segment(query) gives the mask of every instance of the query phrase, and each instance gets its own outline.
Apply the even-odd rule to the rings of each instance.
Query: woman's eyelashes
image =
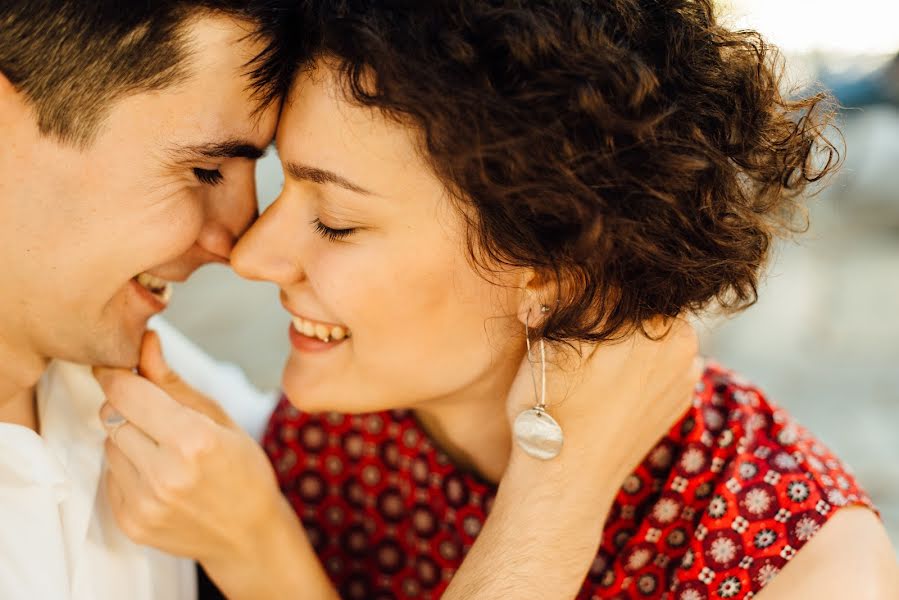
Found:
[[[203,184],[213,186],[217,185],[223,181],[224,177],[220,170],[214,169],[193,168],[193,172],[198,181]]]
[[[316,230],[322,237],[332,241],[340,241],[345,239],[354,233],[356,228],[337,229],[329,227],[321,222],[319,218],[315,218],[312,222],[312,224]]]

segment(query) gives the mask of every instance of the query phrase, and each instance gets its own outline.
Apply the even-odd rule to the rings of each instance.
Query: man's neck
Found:
[[[47,365],[47,361],[9,345],[0,338],[0,422],[24,426],[39,432],[35,392],[37,382]]]
[[[40,428],[39,423],[36,406],[35,391],[33,387],[22,391],[15,395],[6,399],[0,406],[0,423],[5,423],[23,426],[38,432]]]

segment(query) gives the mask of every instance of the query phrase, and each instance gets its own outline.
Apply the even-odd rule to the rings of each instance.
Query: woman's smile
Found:
[[[331,349],[339,345],[350,337],[350,331],[345,326],[317,321],[293,314],[289,333],[292,346],[302,352],[319,352]]]

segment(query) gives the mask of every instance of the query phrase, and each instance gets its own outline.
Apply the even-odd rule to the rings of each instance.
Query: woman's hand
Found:
[[[556,458],[544,461],[529,456],[515,444],[492,509],[482,531],[445,594],[445,600],[468,599],[569,600],[577,596],[599,546],[606,516],[624,479],[689,407],[693,390],[701,374],[695,333],[687,323],[677,320],[666,337],[656,342],[638,333],[615,345],[581,346],[578,352],[547,346],[547,409],[565,433],[562,451]],[[506,408],[511,424],[520,412],[536,405],[530,365],[526,357],[510,391]],[[539,348],[535,348],[537,385],[540,390]],[[661,325],[656,325],[651,334],[659,334]]]
[[[95,376],[108,397],[100,413],[109,434],[106,444],[108,467],[106,491],[114,514],[122,530],[136,543],[153,546],[169,553],[198,559],[229,598],[255,598],[270,594],[294,593],[300,584],[309,591],[309,598],[331,598],[333,593],[297,519],[278,488],[276,478],[267,457],[255,441],[235,426],[219,406],[181,381],[165,364],[157,336],[150,331],[144,338],[138,374],[122,369],[95,369]],[[288,559],[293,569],[274,569]]]
[[[677,319],[666,324],[659,322],[647,323],[648,333],[654,338],[669,332],[660,339],[651,339],[638,332],[617,343],[598,345],[581,344],[573,347],[546,344],[546,410],[561,426],[564,436],[562,455],[553,460],[575,462],[582,467],[599,466],[620,484],[690,406],[693,390],[701,375],[702,363],[698,356],[698,342],[693,328],[683,320]],[[539,344],[532,339],[531,363],[526,355],[506,402],[510,424],[521,412],[536,405],[533,376],[539,392],[541,372]],[[513,460],[530,459],[516,445],[513,451]]]

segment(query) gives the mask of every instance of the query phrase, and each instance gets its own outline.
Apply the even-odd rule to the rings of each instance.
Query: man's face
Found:
[[[136,363],[141,337],[148,319],[165,308],[168,292],[157,288],[162,281],[184,281],[197,267],[212,261],[227,261],[234,241],[255,216],[254,159],[273,137],[278,107],[273,107],[257,117],[243,66],[261,48],[244,38],[250,26],[227,18],[199,18],[190,27],[189,79],[158,92],[141,92],[116,101],[95,140],[85,150],[62,145],[55,138],[40,135],[29,107],[5,79],[0,79],[0,126],[5,148],[0,154],[0,324],[4,345],[40,358],[59,358],[85,363],[128,367]]]

